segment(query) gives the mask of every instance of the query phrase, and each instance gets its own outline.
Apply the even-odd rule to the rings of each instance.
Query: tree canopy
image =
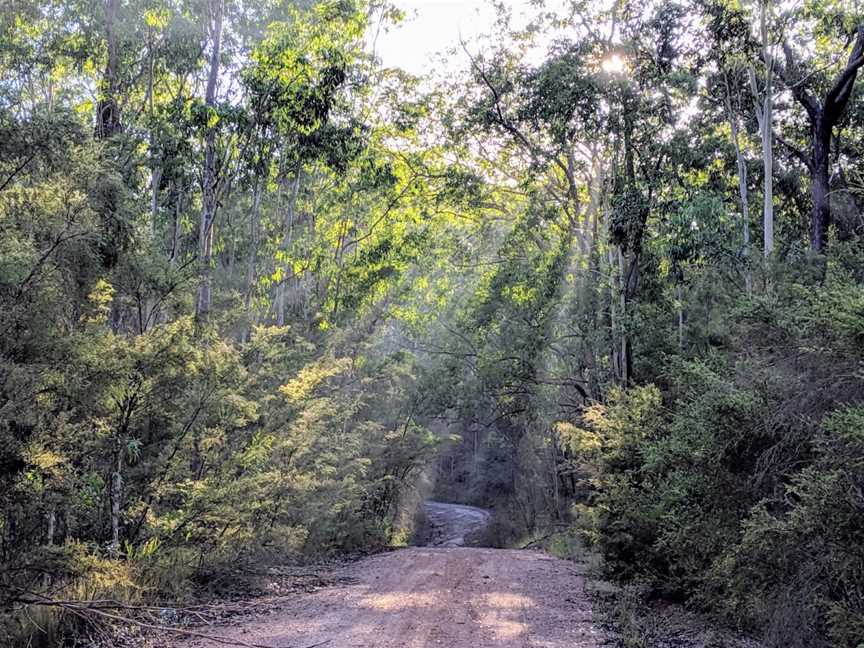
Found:
[[[462,43],[444,74],[419,79],[375,57],[375,35],[404,18],[397,6],[375,0],[5,0],[0,24],[0,644],[69,645],[91,626],[43,604],[76,597],[144,602],[191,598],[207,583],[223,583],[248,566],[397,546],[411,541],[421,500],[431,495],[494,509],[494,541],[504,547],[558,528],[602,555],[607,572],[765,638],[767,645],[859,648],[864,636],[864,140],[861,133],[864,14],[852,0],[677,0],[535,3],[521,22],[500,2],[494,35]]]

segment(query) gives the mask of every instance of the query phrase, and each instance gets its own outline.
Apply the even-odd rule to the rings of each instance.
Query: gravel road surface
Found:
[[[468,507],[431,502],[427,510],[434,546],[410,548],[373,556],[336,569],[333,574],[335,585],[314,592],[288,597],[274,613],[206,631],[250,644],[279,648],[304,648],[317,645],[332,648],[518,648],[595,648],[602,645],[602,634],[592,621],[591,609],[577,565],[534,551],[462,547],[488,522],[488,512]],[[177,641],[165,645],[201,648],[215,648],[226,644],[200,639]]]

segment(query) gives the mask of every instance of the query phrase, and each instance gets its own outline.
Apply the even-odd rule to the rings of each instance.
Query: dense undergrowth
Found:
[[[397,354],[379,362],[364,362],[355,345],[350,355],[325,354],[311,362],[295,349],[307,348],[289,329],[259,329],[243,349],[215,340],[205,351],[191,321],[181,321],[130,341],[105,332],[94,333],[93,347],[74,339],[79,353],[51,376],[53,393],[14,421],[17,427],[31,430],[22,449],[29,469],[8,480],[1,499],[6,511],[4,553],[17,570],[4,574],[4,592],[12,601],[113,599],[126,604],[179,605],[204,592],[229,591],[246,571],[262,571],[267,565],[307,561],[356,550],[373,551],[410,537],[414,502],[400,501],[419,477],[436,443],[426,431],[405,422],[393,394],[410,390],[411,377],[404,359]],[[25,641],[20,634],[39,628],[37,639],[51,645],[82,630],[76,615],[48,609],[32,619],[33,611],[4,617],[3,642]],[[101,496],[106,487],[100,461],[121,451],[123,498],[121,543],[115,550],[110,543],[110,519]],[[49,515],[56,540],[40,547]],[[113,438],[111,424],[122,416],[124,437]]]
[[[695,343],[693,353],[663,354],[648,385],[613,391],[605,403],[587,408],[580,427],[572,429],[564,439],[596,475],[597,491],[589,506],[580,507],[585,538],[602,552],[611,573],[642,584],[650,594],[713,612],[732,625],[755,633],[772,646],[858,646],[864,634],[862,527],[864,468],[862,353],[864,334],[864,292],[859,281],[857,259],[832,265],[822,286],[778,278],[762,296],[735,299],[729,308],[715,310],[711,336]]]
[[[576,3],[566,13],[531,5],[521,17],[499,2],[492,36],[463,44],[461,62],[422,80],[376,59],[374,40],[403,16],[387,3],[354,1],[12,0],[0,18],[0,644],[70,646],[101,626],[86,603],[119,606],[184,601],[230,587],[240,574],[275,564],[407,544],[426,495],[493,508],[490,539],[503,547],[536,542],[563,556],[599,551],[609,573],[649,600],[674,600],[763,639],[771,647],[859,648],[864,640],[864,351],[863,102],[855,80],[864,60],[864,15],[851,2],[733,2],[725,0]]]
[[[846,247],[820,284],[802,278],[794,265],[777,268],[764,292],[750,296],[712,291],[723,306],[687,328],[692,345],[685,350],[667,343],[645,352],[644,385],[612,389],[602,403],[590,404],[579,417],[557,426],[564,455],[558,467],[574,471],[582,487],[572,494],[568,512],[558,519],[541,510],[531,526],[509,504],[499,505],[491,530],[499,546],[541,548],[557,556],[584,564],[589,584],[612,578],[620,587],[601,591],[599,608],[621,646],[644,648],[661,645],[745,645],[742,634],[770,647],[839,646],[857,648],[864,637],[864,555],[862,551],[864,494],[864,296],[857,253]],[[664,325],[654,307],[639,314],[648,340],[657,344],[651,328]],[[691,620],[671,603],[704,615]]]
[[[85,645],[117,617],[135,613],[135,606],[179,606],[201,597],[230,591],[237,580],[271,565],[315,560],[352,551],[372,551],[408,542],[423,489],[422,476],[439,441],[412,414],[417,359],[402,339],[404,322],[423,320],[428,301],[405,290],[428,269],[417,264],[421,249],[432,266],[451,242],[445,235],[432,247],[426,240],[440,214],[458,205],[434,181],[417,183],[417,175],[431,160],[394,155],[397,140],[414,137],[410,118],[395,127],[379,119],[393,96],[369,98],[368,83],[401,85],[400,75],[389,76],[363,52],[368,7],[352,3],[262,3],[249,13],[231,2],[177,3],[6,3],[0,16],[0,452],[0,646]],[[214,97],[204,93],[208,77],[222,90]],[[88,92],[96,87],[101,98],[95,106]]]

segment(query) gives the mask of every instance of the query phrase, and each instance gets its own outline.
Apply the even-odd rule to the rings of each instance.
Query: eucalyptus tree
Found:
[[[735,158],[741,220],[741,254],[744,267],[745,289],[750,296],[753,289],[752,270],[750,266],[751,239],[750,195],[746,147],[748,134],[747,129],[749,111],[746,99],[751,89],[747,87],[752,47],[749,17],[743,6],[733,5],[722,0],[716,1],[710,0],[699,7],[705,19],[705,35],[709,48],[705,55],[705,65],[716,64],[716,70],[706,72],[706,97],[710,101],[718,96],[722,97],[724,111],[729,127]]]
[[[771,258],[775,247],[774,236],[774,199],[773,195],[774,183],[774,114],[776,61],[775,52],[777,45],[775,31],[774,3],[770,0],[758,0],[758,16],[757,29],[763,67],[763,87],[759,89],[755,68],[750,66],[749,73],[755,113],[757,118],[762,144],[763,174],[763,254],[766,259]]]
[[[217,87],[220,75],[221,53],[223,33],[223,20],[225,0],[207,0],[206,24],[210,50],[204,103],[206,111],[206,124],[202,178],[202,201],[198,249],[198,260],[202,267],[196,302],[196,316],[201,319],[206,319],[210,311],[211,263],[217,203],[217,171],[216,132],[215,128],[220,116],[216,113]]]
[[[828,229],[831,223],[831,177],[832,157],[837,155],[831,148],[835,143],[835,130],[841,127],[848,106],[852,98],[859,69],[864,65],[864,26],[861,16],[841,13],[838,29],[836,17],[829,8],[829,15],[815,17],[829,23],[823,27],[813,20],[809,21],[811,27],[824,31],[819,40],[819,55],[827,57],[836,56],[827,46],[841,47],[845,43],[850,50],[846,60],[832,78],[827,73],[838,67],[836,63],[826,68],[818,59],[805,62],[797,51],[795,41],[810,40],[804,35],[788,38],[783,44],[786,65],[779,70],[791,94],[804,109],[809,131],[809,143],[806,152],[793,143],[785,144],[805,166],[810,176],[810,191],[812,202],[810,221],[810,249],[817,254],[825,254],[828,242]]]

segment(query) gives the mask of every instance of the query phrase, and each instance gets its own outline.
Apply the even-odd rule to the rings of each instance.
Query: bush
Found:
[[[586,434],[597,440],[594,456],[601,477],[596,509],[598,545],[615,574],[647,584],[654,595],[681,600],[701,609],[713,610],[735,625],[761,631],[768,646],[828,646],[856,648],[864,641],[864,402],[864,377],[860,373],[864,335],[864,290],[838,273],[822,287],[780,283],[772,295],[741,302],[728,322],[728,344],[690,360],[679,354],[665,359],[662,393],[652,385],[612,393],[606,405],[589,408],[577,433],[584,452]]]

